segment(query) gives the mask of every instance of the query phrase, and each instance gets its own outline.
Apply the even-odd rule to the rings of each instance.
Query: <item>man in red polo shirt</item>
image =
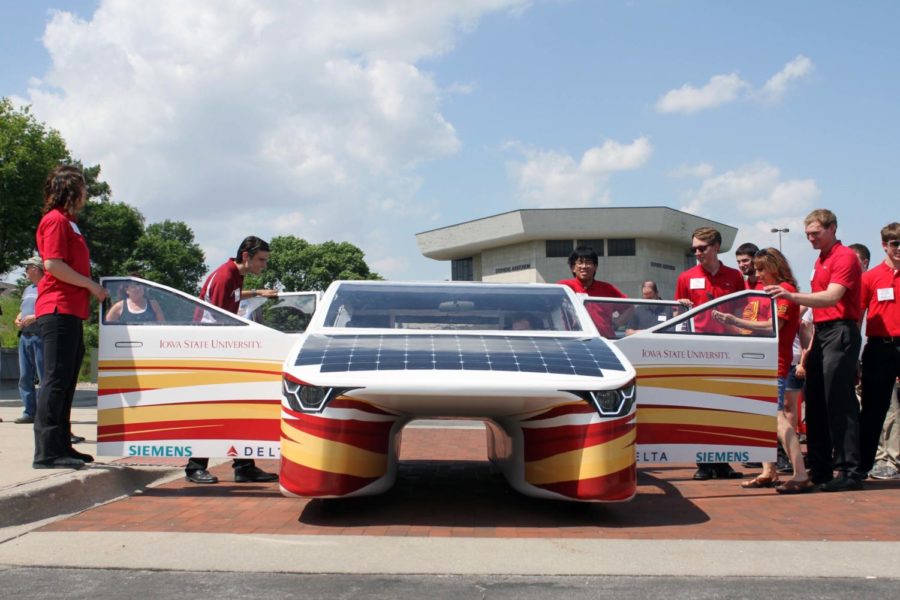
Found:
[[[595,279],[599,258],[595,250],[585,246],[579,246],[571,254],[568,259],[568,265],[575,278],[562,280],[556,282],[570,288],[577,293],[595,297],[627,298],[624,294],[614,286],[606,282]],[[616,317],[613,313],[613,308],[607,305],[592,303],[587,306],[588,312],[601,335],[610,339],[615,339],[615,330],[619,322],[626,322],[630,315],[630,310]]]
[[[804,221],[806,234],[813,248],[821,251],[814,268],[810,293],[790,292],[779,286],[766,286],[765,290],[776,298],[782,298],[813,309],[815,332],[812,346],[807,356],[806,421],[809,466],[813,482],[823,491],[835,492],[861,489],[866,474],[861,465],[859,406],[854,390],[858,358],[861,342],[859,324],[862,315],[860,307],[861,265],[855,253],[836,238],[837,218],[829,209],[818,209],[811,212]]]
[[[867,473],[872,470],[886,414],[891,402],[895,383],[900,373],[900,279],[900,223],[892,222],[881,230],[882,246],[886,255],[885,260],[862,275],[861,309],[867,316],[867,339],[862,358],[862,382],[863,396],[860,424],[861,471]],[[873,474],[884,479],[900,478],[895,468],[892,477],[888,466],[884,471]]]
[[[695,230],[692,235],[691,250],[697,261],[697,265],[680,274],[676,283],[675,299],[689,307],[701,305],[711,300],[745,289],[745,283],[741,271],[726,266],[717,258],[722,242],[720,231],[710,227],[703,227]],[[698,468],[693,477],[697,480],[705,480],[713,478],[741,478],[742,474],[734,471],[728,463],[697,463]],[[696,333],[726,333],[730,327],[712,318],[711,312],[707,311],[694,317],[694,325]]]
[[[205,301],[236,314],[242,298],[249,298],[258,296],[271,297],[277,296],[277,291],[268,289],[256,290],[242,290],[244,276],[248,273],[259,275],[266,267],[271,249],[267,242],[254,236],[249,236],[243,240],[236,253],[235,258],[228,260],[209,275],[203,285],[199,296]],[[258,468],[253,459],[233,459],[234,482],[268,482],[278,480],[278,475],[271,473],[267,473]],[[192,456],[185,468],[186,479],[194,483],[209,484],[217,483],[219,479],[207,470],[208,458]],[[209,313],[198,309],[195,319],[203,322],[214,318]]]

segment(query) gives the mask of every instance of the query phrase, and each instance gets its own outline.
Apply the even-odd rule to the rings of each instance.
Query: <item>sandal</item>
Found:
[[[741,487],[745,489],[750,489],[771,488],[777,486],[781,483],[777,476],[767,477],[759,474],[758,476],[750,480],[741,483]]]
[[[792,494],[807,493],[813,491],[816,485],[810,480],[808,479],[803,481],[789,480],[775,488],[776,492],[783,494]]]

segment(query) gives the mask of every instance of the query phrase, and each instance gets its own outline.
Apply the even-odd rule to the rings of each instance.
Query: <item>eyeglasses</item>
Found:
[[[893,249],[900,249],[900,240],[890,240],[886,242],[889,247]]]
[[[758,251],[754,254],[754,258],[766,257],[770,256],[767,249],[763,249]]]
[[[574,265],[579,266],[594,266],[594,262],[588,259],[579,259],[574,262]]]
[[[690,248],[690,252],[693,253],[704,253],[710,246],[709,244],[705,244],[703,245],[691,246]]]

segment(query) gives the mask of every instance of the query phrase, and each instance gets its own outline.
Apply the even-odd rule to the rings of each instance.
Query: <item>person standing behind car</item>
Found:
[[[719,230],[708,227],[700,227],[693,232],[690,250],[696,258],[697,265],[680,274],[676,283],[675,299],[688,307],[694,307],[723,296],[745,289],[744,277],[740,271],[726,266],[717,258],[722,240]],[[697,463],[697,470],[692,478],[696,480],[741,478],[742,474],[733,470],[728,463]],[[709,313],[701,313],[694,318],[695,332],[700,333],[723,333],[728,331],[728,326],[713,319]]]
[[[38,255],[21,262],[26,276],[32,283],[23,291],[20,309],[13,324],[19,329],[18,356],[20,377],[18,383],[19,394],[24,406],[23,414],[13,422],[19,424],[33,424],[36,407],[36,396],[35,379],[43,381],[43,343],[40,336],[40,331],[35,314],[35,306],[38,294],[37,286],[44,274],[42,261]]]
[[[866,317],[867,342],[863,351],[862,370],[862,406],[860,418],[861,471],[879,479],[898,479],[898,472],[887,465],[874,472],[873,468],[885,419],[895,391],[895,385],[900,373],[900,275],[900,223],[892,222],[881,229],[882,246],[886,255],[885,260],[862,275],[861,307]]]
[[[85,180],[80,169],[68,165],[55,168],[46,179],[44,190],[44,214],[37,229],[36,240],[38,252],[43,259],[45,274],[39,283],[35,311],[43,342],[45,371],[37,402],[34,427],[35,449],[33,468],[79,468],[94,460],[92,456],[77,451],[72,447],[70,413],[78,376],[85,351],[83,339],[83,320],[89,316],[91,294],[101,302],[107,298],[107,291],[90,277],[90,263],[88,247],[76,223],[76,216],[85,204],[87,197]]]
[[[829,209],[816,209],[804,219],[806,236],[813,248],[820,252],[814,267],[811,293],[792,292],[779,286],[766,286],[765,291],[775,298],[784,298],[795,303],[812,308],[815,332],[806,363],[807,383],[805,398],[806,404],[808,459],[812,479],[823,491],[836,492],[861,489],[866,473],[861,471],[859,406],[854,389],[861,338],[858,324],[862,315],[860,303],[861,279],[861,265],[855,253],[836,238],[837,218]]]
[[[617,287],[606,282],[595,279],[599,261],[599,256],[595,250],[586,246],[579,246],[569,255],[568,264],[575,278],[562,280],[556,283],[570,287],[574,292],[592,297],[627,298]],[[600,334],[608,339],[615,339],[615,331],[619,320],[625,321],[630,315],[621,315],[617,318],[609,306],[593,303],[588,306],[588,311]]]
[[[254,236],[248,236],[241,243],[234,258],[228,260],[209,275],[201,288],[200,297],[207,302],[237,315],[241,299],[260,296],[269,298],[277,296],[277,291],[268,289],[256,290],[242,290],[244,276],[248,273],[258,276],[267,266],[270,250],[268,243]],[[278,480],[278,474],[265,472],[257,467],[253,459],[233,459],[234,482],[269,482]],[[191,457],[185,469],[186,480],[197,484],[215,484],[219,479],[208,471],[208,458],[200,457]],[[205,322],[213,318],[208,312],[198,309],[195,319]]]

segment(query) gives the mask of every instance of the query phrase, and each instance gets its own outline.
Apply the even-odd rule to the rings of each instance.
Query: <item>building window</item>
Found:
[[[622,239],[611,239],[607,240],[608,250],[608,256],[636,256],[636,240],[633,238],[624,238]]]
[[[451,279],[454,281],[474,281],[474,276],[473,259],[471,258],[452,260],[451,269]]]
[[[569,240],[546,240],[546,257],[551,258],[568,258],[573,250],[573,242],[570,238]]]
[[[576,240],[576,247],[582,247],[580,246],[588,247],[592,249],[596,252],[598,256],[604,256],[604,239],[585,239],[583,240]]]

